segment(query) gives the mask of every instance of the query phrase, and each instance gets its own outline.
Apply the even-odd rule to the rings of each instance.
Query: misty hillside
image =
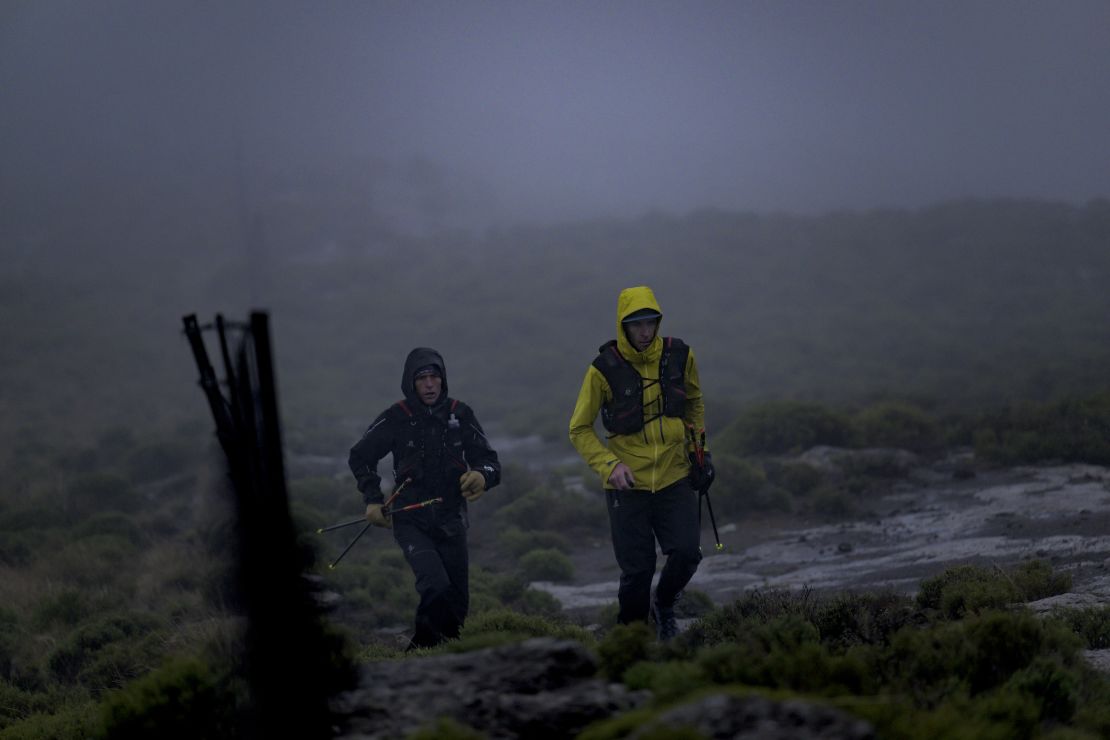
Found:
[[[179,320],[186,313],[242,319],[252,307],[271,311],[282,405],[291,444],[340,455],[381,407],[397,398],[403,357],[412,346],[431,345],[445,353],[452,393],[472,402],[485,424],[515,434],[538,432],[561,439],[584,370],[599,345],[614,335],[616,293],[628,285],[651,284],[664,309],[663,331],[685,338],[697,352],[710,407],[710,424],[720,428],[742,404],[761,399],[798,398],[850,405],[880,398],[908,398],[936,408],[985,407],[1015,400],[1042,400],[1104,388],[1110,361],[1106,316],[1110,315],[1110,203],[1098,199],[1082,207],[1027,201],[957,201],[925,209],[835,213],[813,217],[708,211],[452,234],[413,236],[351,209],[323,211],[324,198],[273,199],[246,215],[213,199],[194,213],[173,210],[151,195],[149,207],[89,214],[88,220],[10,229],[4,244],[9,266],[0,277],[3,438],[87,441],[118,425],[165,429],[208,422]]]

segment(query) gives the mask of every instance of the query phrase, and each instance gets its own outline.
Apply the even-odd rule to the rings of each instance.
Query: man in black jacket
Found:
[[[457,636],[468,612],[467,502],[473,502],[500,481],[500,464],[470,406],[449,397],[444,361],[439,353],[430,348],[415,348],[406,359],[401,385],[405,398],[382,412],[350,451],[349,463],[366,506],[366,520],[377,526],[390,527],[416,578],[416,589],[420,596],[410,648],[431,646]],[[388,502],[381,491],[377,465],[386,454],[392,454],[395,486]]]

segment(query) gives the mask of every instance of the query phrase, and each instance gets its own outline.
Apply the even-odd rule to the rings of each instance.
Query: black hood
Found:
[[[405,362],[401,385],[404,397],[418,408],[423,406],[423,401],[417,397],[413,384],[413,376],[417,370],[428,365],[434,365],[438,367],[442,381],[442,388],[440,396],[436,403],[436,406],[448,397],[448,386],[444,360],[440,353],[433,349],[424,347],[419,347],[412,350],[408,355]]]

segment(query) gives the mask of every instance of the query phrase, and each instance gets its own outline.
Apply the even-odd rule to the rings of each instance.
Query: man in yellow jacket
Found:
[[[614,551],[621,571],[618,621],[623,624],[654,618],[660,640],[670,640],[677,632],[673,604],[694,574],[701,559],[697,491],[707,489],[713,478],[713,466],[707,453],[701,466],[692,461],[687,433],[690,428],[700,433],[704,426],[704,405],[693,351],[678,338],[659,336],[662,312],[650,287],[640,286],[622,290],[617,302],[616,340],[603,345],[585,375],[570,423],[570,440],[589,466],[600,476],[606,494]],[[655,539],[667,559],[652,597],[651,587],[656,565]],[[607,435],[607,445],[595,433],[594,422],[600,412]]]

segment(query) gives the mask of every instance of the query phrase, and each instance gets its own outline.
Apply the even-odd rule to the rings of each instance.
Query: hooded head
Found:
[[[417,405],[424,405],[424,401],[420,398],[415,389],[414,382],[417,376],[434,373],[440,377],[442,382],[441,392],[435,403],[439,403],[447,398],[448,388],[445,366],[442,356],[434,349],[423,347],[419,347],[412,350],[406,359],[401,384],[402,390],[406,399]]]
[[[651,289],[646,286],[638,286],[622,290],[618,298],[617,315],[617,336],[618,348],[623,355],[627,356],[641,351],[631,343],[626,332],[626,323],[641,321],[653,320],[657,322],[655,336],[644,352],[649,352],[662,342],[658,334],[658,327],[662,319],[661,309]]]

